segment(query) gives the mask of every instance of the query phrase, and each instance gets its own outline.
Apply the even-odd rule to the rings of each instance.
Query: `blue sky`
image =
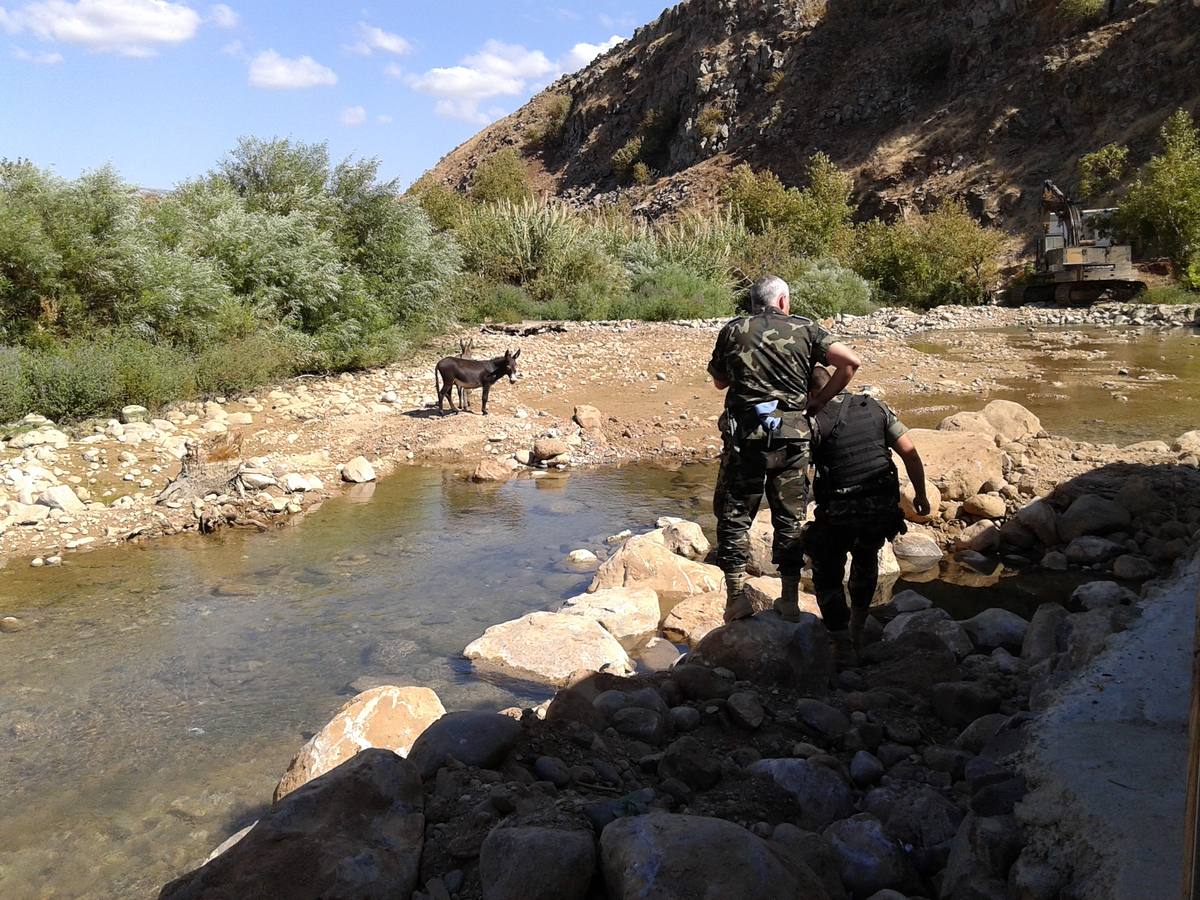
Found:
[[[455,0],[383,3],[371,6],[331,2],[193,2],[189,0],[0,0],[0,157],[25,157],[68,178],[109,162],[128,179],[144,187],[163,188],[207,171],[243,134],[328,142],[332,156],[378,156],[384,175],[409,182],[487,122],[511,111],[560,73],[576,69],[603,48],[659,14],[667,0]]]

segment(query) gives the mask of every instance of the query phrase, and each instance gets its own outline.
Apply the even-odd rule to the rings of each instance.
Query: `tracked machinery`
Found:
[[[1132,247],[1115,243],[1110,228],[1116,209],[1083,209],[1048,179],[1043,185],[1042,200],[1042,233],[1038,238],[1035,270],[1024,286],[1022,302],[1055,302],[1061,304],[1088,304],[1101,300],[1127,301],[1147,288],[1132,261]]]

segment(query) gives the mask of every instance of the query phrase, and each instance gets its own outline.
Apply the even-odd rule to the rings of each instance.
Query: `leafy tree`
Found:
[[[1082,156],[1079,163],[1080,193],[1086,197],[1099,197],[1108,194],[1123,181],[1128,172],[1129,164],[1129,151],[1127,146],[1111,143],[1095,151]]]
[[[1148,246],[1170,257],[1182,272],[1200,264],[1200,134],[1190,114],[1181,109],[1168,118],[1161,130],[1161,152],[1152,158],[1141,168],[1127,192],[1118,215],[1118,225]]]

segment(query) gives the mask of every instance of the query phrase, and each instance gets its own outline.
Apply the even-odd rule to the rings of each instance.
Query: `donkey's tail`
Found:
[[[435,393],[440,399],[441,389],[440,370],[435,366]]]

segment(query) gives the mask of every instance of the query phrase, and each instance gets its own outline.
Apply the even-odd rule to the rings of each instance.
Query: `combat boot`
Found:
[[[783,575],[782,580],[782,590],[781,597],[774,601],[773,608],[786,622],[798,622],[800,612],[799,601],[800,579],[798,575]]]
[[[850,613],[849,636],[854,655],[856,659],[861,656],[865,627],[869,612],[869,608],[852,607]]]
[[[724,620],[727,624],[736,620],[747,618],[753,615],[754,610],[749,599],[746,595],[745,588],[747,575],[744,570],[725,572],[725,580],[727,592],[727,597],[724,615]]]
[[[830,644],[835,670],[840,672],[857,664],[857,657],[853,647],[851,635],[847,629],[835,631],[829,631]]]

